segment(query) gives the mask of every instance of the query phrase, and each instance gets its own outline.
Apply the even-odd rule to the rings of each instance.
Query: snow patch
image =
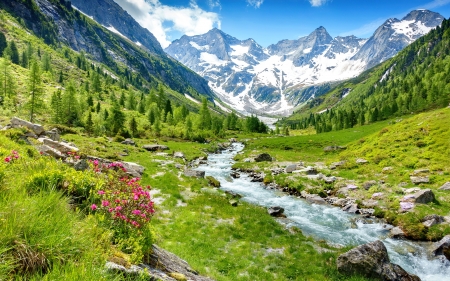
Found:
[[[135,44],[140,47],[143,45],[139,42],[137,41],[136,41]]]
[[[94,20],[93,16],[91,16],[85,13],[72,4],[71,7],[72,5],[72,9],[73,8],[81,13],[87,17],[93,20]]]
[[[222,65],[226,65],[227,63],[227,61],[222,60],[218,58],[215,54],[205,53],[207,52],[202,52],[200,55],[200,60],[212,65],[217,65],[215,66]]]
[[[307,48],[303,50],[303,53],[307,54],[311,52],[312,50],[312,48]]]
[[[201,46],[196,43],[196,42],[191,41],[189,42],[191,46],[198,50],[203,51],[207,51],[209,50],[209,46],[208,45],[204,46]]]
[[[248,53],[249,49],[249,47],[247,46],[235,45],[231,45],[230,47],[233,51],[229,54],[232,56],[240,56]]]
[[[185,97],[190,100],[198,104],[200,104],[200,102],[195,99],[194,98],[187,94],[185,94]]]
[[[214,104],[220,108],[224,111],[228,113],[229,113],[233,112],[229,109],[223,106],[223,105],[216,101],[214,101]]]

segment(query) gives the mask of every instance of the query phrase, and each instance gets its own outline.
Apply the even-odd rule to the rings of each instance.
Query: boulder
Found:
[[[78,171],[84,171],[88,169],[89,167],[88,161],[86,159],[82,159],[78,161],[74,164],[74,169]]]
[[[274,217],[287,217],[284,214],[284,208],[278,206],[274,206],[269,208],[268,209],[269,216],[270,215]]]
[[[414,170],[413,174],[415,175],[420,174],[428,173],[431,171],[428,169],[417,169],[419,170]]]
[[[447,191],[450,190],[450,182],[447,182],[439,188],[439,190],[443,190]]]
[[[232,171],[230,174],[231,177],[237,179],[235,178],[240,178],[240,174],[236,171]]]
[[[349,204],[347,205],[342,208],[342,210],[350,213],[359,214],[360,212],[360,211],[357,204]]]
[[[46,145],[55,149],[59,151],[64,154],[66,154],[69,152],[78,152],[79,150],[78,148],[69,144],[64,142],[60,142],[54,141],[50,139],[46,138],[44,138],[43,141],[44,145]]]
[[[369,278],[384,280],[395,281],[402,280],[407,281],[420,281],[420,278],[414,275],[408,274],[404,269],[397,265],[390,262],[387,250],[383,243],[380,240],[362,245],[361,245],[339,256],[337,260],[337,268],[340,273],[348,275],[359,274]]]
[[[207,179],[209,184],[212,186],[217,188],[221,186],[220,182],[218,180],[211,176],[207,176],[206,179]]]
[[[378,193],[374,193],[371,197],[371,199],[375,200],[380,199],[384,197],[384,193],[380,192],[376,192]]]
[[[143,148],[148,151],[160,151],[169,150],[169,147],[165,146],[166,145],[150,144],[146,144],[148,145],[143,145]]]
[[[375,211],[373,208],[363,208],[359,210],[359,213],[362,215],[366,217],[370,217],[374,215]]]
[[[405,233],[403,231],[400,227],[395,227],[391,229],[389,235],[390,237],[398,239],[399,238],[403,238],[405,237]]]
[[[51,140],[59,142],[60,140],[60,134],[58,129],[56,128],[51,129],[53,130],[47,131],[45,132],[46,136],[48,136]]]
[[[318,173],[317,169],[314,167],[308,166],[305,170],[306,174],[309,175],[317,175]]]
[[[134,146],[137,144],[134,142],[135,141],[129,138],[126,139],[120,143],[122,144]]]
[[[348,147],[342,146],[326,146],[325,148],[324,146],[324,151],[326,152],[330,152],[340,150],[344,150]]]
[[[371,181],[367,181],[363,184],[363,188],[367,190],[371,187],[377,184],[378,183],[374,180],[369,180]]]
[[[184,174],[189,177],[204,178],[205,176],[205,171],[201,171],[193,170],[187,169],[189,170],[185,170]]]
[[[362,203],[365,207],[372,208],[378,206],[378,202],[377,200],[370,199],[362,201]]]
[[[180,158],[184,159],[185,157],[184,153],[182,152],[174,152],[173,157],[176,158]]]
[[[285,168],[285,172],[288,173],[292,173],[292,172],[297,170],[297,165],[295,164],[291,164],[293,165],[289,165]]]
[[[421,177],[417,176],[410,176],[410,179],[412,183],[417,185],[418,184],[425,183],[429,183],[430,181],[428,176]]]
[[[445,220],[443,216],[435,215],[437,214],[431,214],[433,215],[428,215],[426,216],[421,220],[424,226],[428,228],[434,225],[443,223]]]
[[[231,199],[229,202],[230,205],[234,207],[237,207],[238,205],[238,200],[234,199]]]
[[[426,204],[434,201],[435,200],[435,196],[431,189],[427,189],[416,192],[414,195],[415,197],[415,203],[417,203]]]
[[[331,184],[336,181],[336,177],[332,176],[330,177],[324,177],[323,179],[325,183],[330,184]]]
[[[226,192],[225,190],[225,194],[231,197],[232,198],[238,199],[242,198],[242,195],[239,194],[232,191],[227,190]]]
[[[382,170],[383,173],[386,173],[393,170],[393,168],[391,167],[384,167]]]
[[[300,195],[304,198],[307,199],[305,200],[313,204],[320,204],[322,205],[327,203],[323,198],[316,194],[311,194],[305,191],[301,191]]]
[[[141,177],[143,175],[145,168],[143,166],[136,163],[130,162],[122,162],[123,166],[127,171],[127,172],[134,171],[136,172],[138,176],[136,177]]]
[[[272,157],[267,153],[263,153],[258,155],[253,159],[257,162],[261,162],[268,161],[268,162],[272,161]]]
[[[410,210],[414,208],[414,203],[408,202],[400,202],[400,208],[402,212],[405,212]]]
[[[11,126],[12,128],[23,127],[25,127],[32,131],[37,135],[39,136],[45,132],[45,130],[43,126],[39,124],[34,124],[30,122],[26,121],[16,117],[14,117],[10,120]]]
[[[444,238],[434,244],[432,249],[432,253],[435,255],[444,255],[449,261],[450,259],[450,235],[446,235]]]
[[[47,155],[48,155],[57,159],[65,159],[66,157],[66,155],[62,153],[58,150],[51,147],[47,145],[40,145],[38,149],[40,153]]]
[[[362,158],[358,158],[357,160],[356,158],[356,163],[359,164],[364,164],[368,163],[368,160]]]

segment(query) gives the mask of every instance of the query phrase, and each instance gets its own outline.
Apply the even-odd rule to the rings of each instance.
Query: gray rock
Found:
[[[450,182],[447,182],[439,188],[439,190],[443,190],[447,191],[450,190]]]
[[[359,208],[358,210],[358,205],[356,204],[349,204],[345,206],[342,209],[342,210],[350,213],[359,214],[360,212]]]
[[[393,170],[393,168],[391,167],[384,167],[382,170],[383,173],[386,173]]]
[[[135,141],[129,138],[126,139],[120,143],[122,144],[134,146],[137,144],[134,142]]]
[[[370,217],[374,215],[375,211],[374,209],[370,208],[363,208],[359,210],[359,213],[364,216],[366,217]]]
[[[231,199],[229,202],[230,205],[234,207],[237,207],[238,205],[238,200],[234,199]]]
[[[235,178],[240,178],[240,174],[236,171],[232,171],[230,174],[231,177],[237,179]]]
[[[395,227],[391,229],[389,235],[390,237],[398,239],[399,238],[403,238],[405,237],[405,233],[403,231],[400,227]]]
[[[50,139],[46,138],[44,138],[43,141],[44,144],[57,150],[64,154],[66,154],[69,152],[78,152],[79,150],[78,148],[69,144],[64,142],[60,142],[54,141]]]
[[[59,142],[60,140],[60,134],[58,129],[56,128],[51,129],[53,130],[47,131],[46,130],[45,135],[49,137],[51,140]]]
[[[189,170],[185,170],[184,174],[189,177],[204,178],[205,176],[205,171],[201,171],[193,170],[187,169]]]
[[[444,238],[434,244],[432,250],[433,255],[444,255],[449,261],[450,259],[450,235],[446,235]]]
[[[434,201],[435,200],[435,196],[431,189],[426,189],[424,190],[418,191],[418,192],[414,194],[415,198],[415,203],[426,204]]]
[[[363,188],[367,190],[371,187],[377,184],[378,183],[374,180],[369,180],[371,181],[367,181],[363,184]]]
[[[326,204],[326,202],[323,198],[316,194],[308,194],[305,198],[307,201],[313,204],[318,204],[322,205]]]
[[[272,161],[272,157],[267,153],[263,153],[258,155],[253,159],[257,162],[261,162],[268,161],[268,162]]]
[[[269,208],[268,209],[269,216],[270,215],[274,217],[287,217],[284,214],[284,208],[278,206],[274,206]]]
[[[324,147],[324,151],[326,152],[330,152],[340,150],[344,150],[348,148],[344,146],[326,146],[328,147]]]
[[[429,183],[430,181],[428,176],[422,177],[414,176],[410,176],[410,179],[413,184]]]
[[[295,164],[291,164],[293,165],[289,165],[285,168],[285,172],[288,173],[292,173],[292,172],[297,170],[297,165]]]
[[[88,161],[86,159],[82,159],[78,161],[74,164],[74,169],[78,171],[84,171],[88,169],[89,167]]]
[[[239,194],[235,192],[227,190],[228,191],[224,191],[226,192],[224,193],[232,198],[238,199],[242,198],[242,195]]]
[[[362,158],[358,158],[357,160],[356,158],[356,163],[359,164],[364,164],[368,163],[368,160]]]
[[[134,265],[133,265],[129,268],[127,268],[121,265],[117,264],[113,262],[107,262],[105,265],[106,270],[109,271],[117,273],[123,273],[126,275],[139,275],[144,269],[138,266]]]
[[[374,193],[371,197],[371,199],[375,200],[380,199],[384,197],[384,193],[380,192],[376,192],[378,193]]]
[[[164,145],[152,144],[146,144],[148,145],[143,145],[143,147],[145,150],[154,152],[155,151],[160,151],[169,150],[169,147],[168,147]]]
[[[332,176],[330,177],[324,177],[323,179],[325,183],[330,184],[336,181],[336,177]]]
[[[26,121],[16,117],[14,117],[10,120],[11,126],[12,128],[23,127],[25,127],[32,131],[37,135],[39,136],[45,132],[45,130],[43,126],[39,124],[34,124],[30,122]]]
[[[366,207],[372,208],[378,206],[378,202],[377,200],[369,199],[370,200],[365,200],[361,203]]]
[[[122,162],[122,163],[128,174],[129,174],[134,177],[142,177],[143,173],[144,173],[145,167],[136,163],[130,162]]]
[[[309,167],[306,168],[305,171],[307,175],[317,175],[318,173],[317,169],[314,167],[309,166]]]
[[[182,152],[174,152],[173,157],[176,158],[180,158],[184,159],[185,157],[184,153]]]
[[[45,155],[48,155],[57,159],[65,159],[66,157],[66,155],[60,152],[60,151],[53,148],[49,146],[46,145],[42,145],[38,147],[39,152],[40,152]]]
[[[333,170],[337,168],[338,167],[340,167],[346,164],[346,162],[344,161],[340,161],[338,162],[334,162],[330,165],[330,169]]]
[[[419,170],[414,170],[413,174],[415,175],[420,174],[428,173],[431,171],[428,169],[417,169]]]
[[[431,214],[433,215],[428,215],[426,216],[421,220],[424,226],[429,228],[430,227],[434,225],[443,223],[445,220],[443,216],[435,215],[437,214]]]
[[[374,278],[382,280],[397,281],[401,280],[418,281],[421,279],[417,276],[408,274],[406,271],[399,266],[391,263],[386,248],[380,240],[362,245],[361,245],[339,256],[337,260],[337,268],[340,273],[348,275],[359,274],[369,278]]]

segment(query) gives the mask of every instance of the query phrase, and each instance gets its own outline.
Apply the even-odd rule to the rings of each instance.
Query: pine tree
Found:
[[[30,93],[30,98],[27,105],[30,111],[30,122],[33,122],[35,114],[39,112],[44,106],[43,99],[42,94],[43,96],[43,91],[41,73],[41,69],[39,64],[37,60],[33,59],[29,73],[28,83],[27,88],[29,95]]]
[[[52,119],[54,123],[59,124],[61,124],[63,121],[62,99],[62,96],[61,89],[58,89],[57,91],[52,94],[51,101],[51,105],[53,113]]]
[[[210,130],[211,128],[211,114],[210,114],[206,98],[203,98],[202,101],[202,107],[199,113],[200,122],[199,123],[199,129],[204,130]]]
[[[44,53],[42,57],[42,68],[44,72],[52,72],[51,63],[51,58],[49,54],[48,53]]]
[[[14,41],[11,41],[9,44],[10,54],[10,58],[12,63],[19,65],[20,63],[20,58],[18,50],[16,45]]]
[[[0,57],[3,56],[3,52],[6,48],[8,44],[7,43],[6,36],[5,38],[4,32],[3,34],[0,30]]]
[[[99,113],[101,109],[101,105],[99,101],[98,100],[96,107],[96,113]]]
[[[26,51],[23,51],[22,54],[21,65],[23,68],[27,68],[29,67],[29,63],[28,56]]]
[[[90,110],[88,113],[88,114],[85,124],[85,129],[88,134],[91,135],[93,131],[94,124],[92,118],[92,114]]]
[[[129,127],[133,137],[136,137],[137,135],[138,129],[138,125],[136,120],[134,116],[133,116],[129,122]]]
[[[73,80],[70,80],[67,85],[65,94],[63,96],[63,106],[62,106],[64,114],[64,123],[70,126],[76,125],[79,120],[79,107],[78,100],[76,96],[76,88],[75,84]]]
[[[14,80],[10,69],[10,63],[11,63],[7,57],[5,57],[0,65],[0,105],[4,104],[5,100],[9,100],[12,104],[15,104],[16,90],[15,78]]]

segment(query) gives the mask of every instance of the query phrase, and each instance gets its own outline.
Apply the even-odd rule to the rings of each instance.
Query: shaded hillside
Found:
[[[348,128],[358,125],[362,125],[393,117],[447,106],[450,100],[450,20],[444,20],[441,27],[438,27],[403,50],[395,57],[388,61],[365,72],[356,78],[340,84],[327,94],[313,100],[304,108],[286,120],[293,128],[304,128],[310,126],[315,126],[318,132],[337,130]]]

